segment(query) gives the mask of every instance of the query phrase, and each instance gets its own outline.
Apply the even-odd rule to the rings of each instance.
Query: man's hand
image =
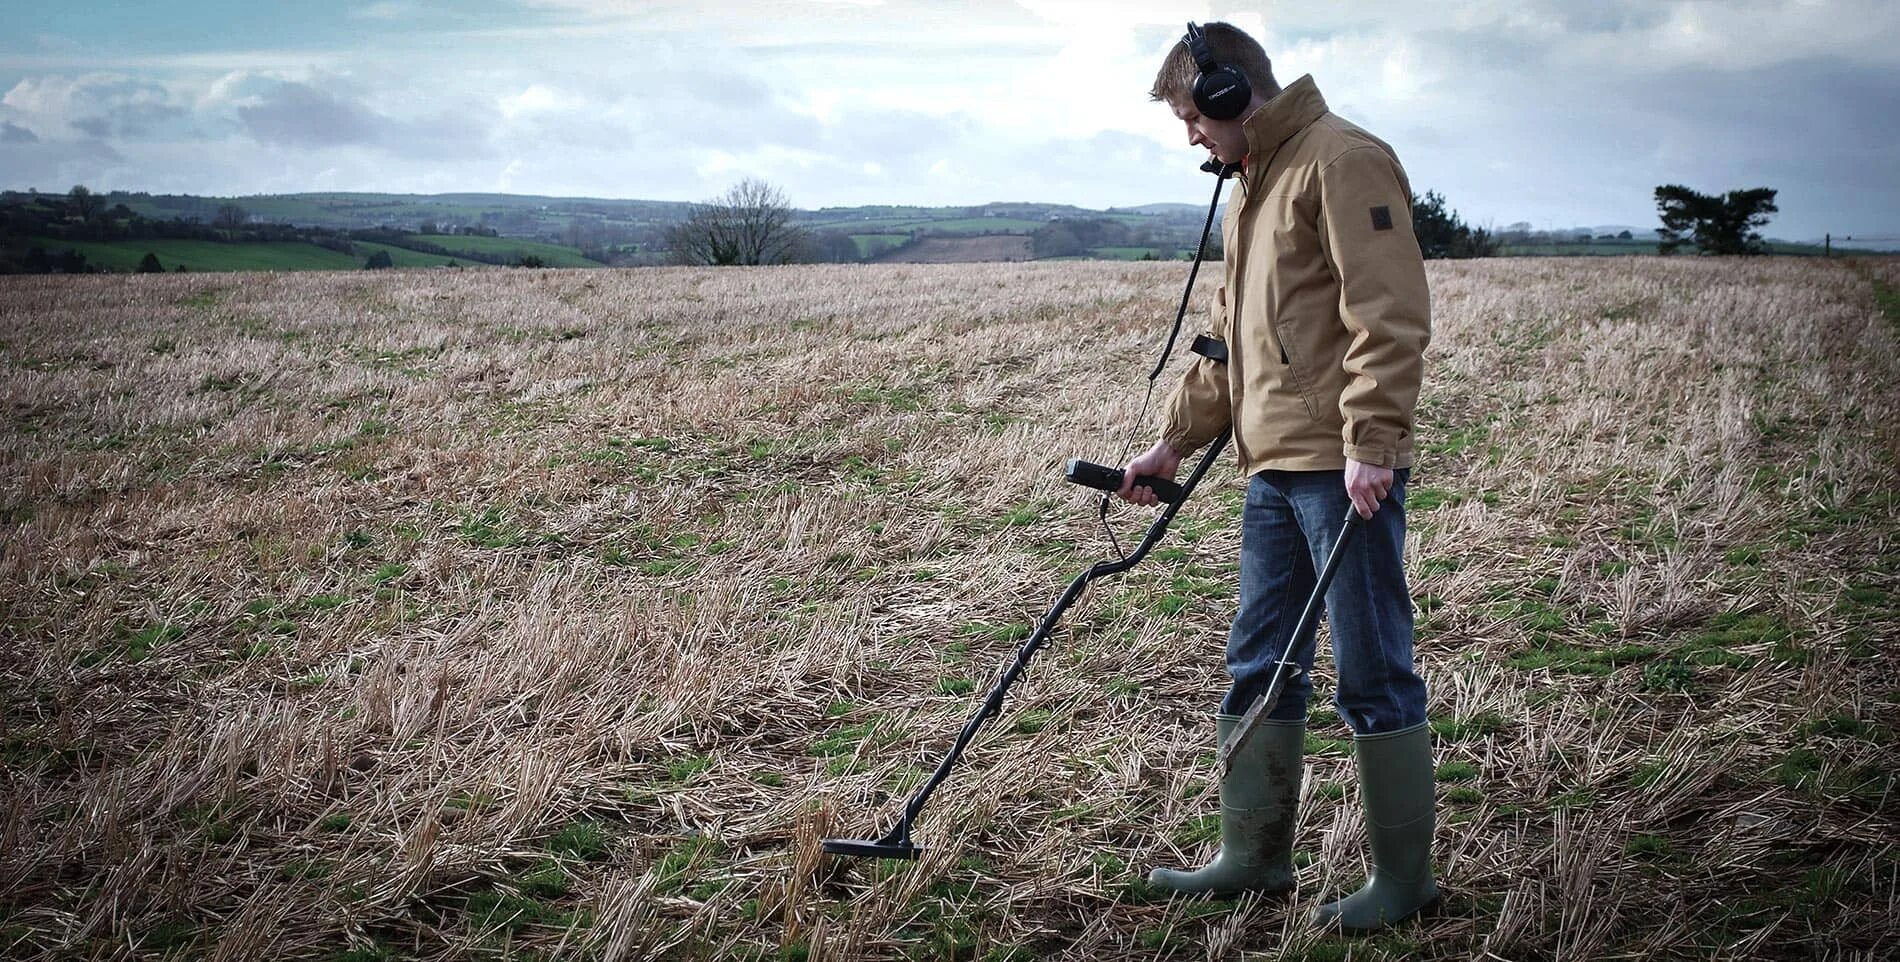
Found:
[[[1181,459],[1165,441],[1158,441],[1149,450],[1132,460],[1124,467],[1122,485],[1118,492],[1120,497],[1131,503],[1147,506],[1158,504],[1159,500],[1150,488],[1132,486],[1136,476],[1151,476],[1166,480],[1173,480],[1178,470]]]
[[[1345,488],[1353,505],[1362,519],[1370,519],[1379,508],[1379,504],[1393,487],[1394,473],[1392,469],[1367,464],[1347,458],[1344,474]]]

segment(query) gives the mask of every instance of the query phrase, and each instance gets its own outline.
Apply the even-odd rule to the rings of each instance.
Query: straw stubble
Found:
[[[526,951],[605,958],[1196,956],[1336,951],[1300,925],[1305,910],[1362,877],[1364,832],[1345,729],[1325,704],[1333,675],[1322,656],[1296,846],[1301,891],[1293,901],[1165,902],[1141,884],[1149,864],[1211,853],[1205,785],[1238,542],[1239,482],[1217,469],[1151,562],[1087,592],[920,821],[918,863],[839,863],[819,855],[822,836],[881,832],[1069,577],[1108,552],[1091,496],[1059,480],[1064,457],[1112,461],[1156,429],[1136,422],[1146,370],[1178,291],[1178,265],[1063,264],[26,278],[1,280],[4,505],[0,946],[7,956],[501,957]],[[1618,259],[1432,263],[1436,318],[1406,545],[1441,774],[1437,851],[1446,911],[1368,949],[1391,957],[1870,956],[1894,934],[1893,693],[1897,329],[1872,293],[1900,282],[1886,262]],[[1109,516],[1127,546],[1148,515],[1118,507]]]

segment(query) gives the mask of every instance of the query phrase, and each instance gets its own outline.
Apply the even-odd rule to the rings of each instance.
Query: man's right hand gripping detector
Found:
[[[1123,470],[1076,459],[1071,459],[1066,462],[1065,477],[1070,482],[1108,492],[1118,491],[1121,487],[1124,474]],[[1182,495],[1182,489],[1176,482],[1152,476],[1137,476],[1133,486],[1148,487],[1162,503],[1171,504],[1178,502]]]

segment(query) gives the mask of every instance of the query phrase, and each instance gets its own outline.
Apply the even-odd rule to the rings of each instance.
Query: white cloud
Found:
[[[500,97],[495,104],[503,119],[512,120],[538,114],[561,113],[573,113],[587,108],[587,102],[581,97],[547,84],[533,83],[516,93]]]
[[[375,21],[396,21],[414,16],[420,12],[417,4],[400,0],[383,0],[350,9],[345,13],[350,19]]]
[[[1197,2],[1114,0],[743,2],[713,6],[667,0],[530,0],[537,19],[415,33],[381,26],[443,8],[406,0],[361,6],[360,37],[347,47],[266,49],[244,34],[199,49],[118,57],[106,72],[95,55],[42,42],[35,53],[0,61],[22,78],[0,100],[0,166],[17,185],[62,189],[68,182],[220,193],[341,187],[371,190],[459,189],[702,200],[747,175],[779,182],[798,205],[1046,200],[1098,206],[1200,198],[1210,186],[1176,122],[1145,96],[1153,71],[1188,19],[1232,21],[1263,41],[1283,83],[1310,71],[1335,110],[1395,144],[1419,188],[1440,188],[1463,213],[1500,220],[1644,220],[1653,184],[1778,177],[1785,183],[1856,183],[1859,196],[1845,210],[1900,212],[1888,171],[1900,163],[1876,119],[1899,114],[1900,4],[1870,0],[1451,0],[1358,0],[1350,4],[1271,2],[1237,9]],[[1828,157],[1829,170],[1800,172],[1802,154]],[[1781,224],[1805,215],[1801,203],[1784,203]]]

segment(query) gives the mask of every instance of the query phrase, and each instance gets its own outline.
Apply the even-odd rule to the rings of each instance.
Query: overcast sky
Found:
[[[1900,3],[1893,0],[1516,0],[1199,3],[1056,0],[825,0],[686,3],[597,0],[392,0],[322,4],[263,0],[113,2],[9,2],[0,23],[0,187],[240,194],[335,190],[432,193],[466,191],[703,201],[749,175],[780,185],[796,206],[1049,201],[1092,207],[1203,200],[1211,186],[1172,115],[1145,97],[1155,69],[1188,20],[1227,19],[1261,39],[1283,84],[1310,72],[1334,111],[1393,143],[1419,191],[1438,190],[1472,223],[1655,226],[1654,186],[1675,181],[1706,192],[1768,185],[1781,191],[1772,237],[1900,233]]]

